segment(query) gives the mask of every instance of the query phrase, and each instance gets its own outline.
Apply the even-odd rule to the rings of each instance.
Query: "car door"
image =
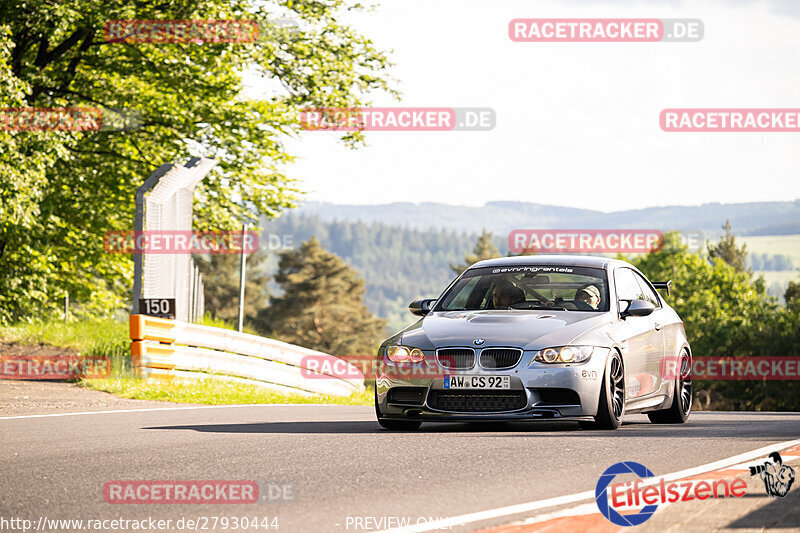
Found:
[[[641,298],[652,303],[656,308],[649,317],[652,328],[652,341],[653,351],[647,353],[644,363],[645,371],[648,375],[653,376],[653,394],[669,394],[667,389],[669,381],[663,374],[664,358],[666,351],[666,328],[671,320],[654,288],[650,284],[639,272],[633,271],[634,275],[641,289]]]
[[[621,320],[615,336],[621,347],[626,377],[626,397],[629,407],[633,408],[637,402],[655,394],[660,385],[659,368],[654,372],[652,368],[652,361],[660,357],[663,351],[662,337],[655,327],[653,317],[649,316],[627,316]],[[631,300],[638,299],[646,299],[634,271],[628,268],[617,268],[615,272],[615,282],[617,298],[618,312],[622,314]]]

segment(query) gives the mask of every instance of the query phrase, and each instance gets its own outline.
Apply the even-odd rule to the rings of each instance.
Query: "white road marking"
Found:
[[[28,415],[8,416],[0,417],[0,420],[21,419],[86,415],[140,412],[167,411],[220,408],[241,407],[264,407],[309,406],[319,407],[322,406],[336,406],[336,404],[233,404],[229,405],[210,405],[198,406],[176,407],[148,408],[112,410],[100,411],[56,413]]]
[[[590,490],[579,493],[475,512],[382,531],[377,533],[415,533],[455,527],[465,524],[506,516],[510,516],[571,503],[575,503],[589,499],[594,499],[594,490]],[[664,475],[648,478],[641,486],[646,486],[659,483],[661,479],[668,481],[689,477],[763,457],[774,451],[778,451],[795,446],[800,445],[799,439],[767,446],[731,457],[703,465]]]

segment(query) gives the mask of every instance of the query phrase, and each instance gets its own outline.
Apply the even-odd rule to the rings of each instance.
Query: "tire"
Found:
[[[411,431],[419,429],[421,425],[421,421],[392,419],[383,418],[378,405],[377,396],[377,389],[375,395],[375,410],[378,423],[385,429],[399,431]]]
[[[681,358],[680,371],[676,377],[676,385],[672,403],[669,408],[647,413],[648,418],[652,423],[659,424],[676,424],[685,423],[688,419],[691,412],[691,407],[693,399],[693,394],[691,370],[691,359],[687,351],[684,349],[681,354]]]
[[[600,394],[597,414],[594,422],[579,422],[580,428],[594,430],[615,430],[620,427],[625,405],[625,391],[624,368],[622,359],[618,352],[614,351],[607,362]]]

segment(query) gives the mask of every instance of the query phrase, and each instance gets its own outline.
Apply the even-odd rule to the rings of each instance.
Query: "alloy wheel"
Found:
[[[610,394],[614,415],[617,419],[621,418],[624,406],[624,375],[622,363],[618,355],[615,355],[611,361],[610,376]]]
[[[682,356],[681,363],[679,384],[680,400],[680,406],[683,413],[687,413],[691,410],[692,394],[692,387],[691,364],[689,356],[685,351]]]

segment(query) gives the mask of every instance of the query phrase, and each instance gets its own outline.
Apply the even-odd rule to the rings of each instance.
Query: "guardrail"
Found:
[[[139,375],[150,380],[175,381],[213,378],[255,385],[279,392],[305,395],[324,394],[347,396],[364,387],[363,374],[353,366],[334,356],[275,340],[225,329],[142,315],[130,315],[131,350],[134,367]],[[319,373],[308,368],[305,363],[310,360],[318,363],[330,358],[329,368],[346,368],[346,374],[339,375]]]

